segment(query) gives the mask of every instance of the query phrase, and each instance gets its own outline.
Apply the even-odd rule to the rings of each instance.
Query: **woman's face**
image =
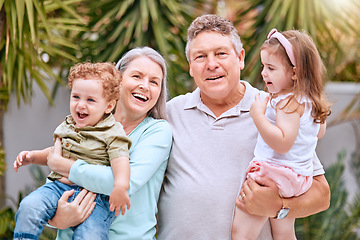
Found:
[[[141,118],[146,116],[148,112],[152,109],[158,100],[161,91],[163,75],[163,72],[160,66],[149,58],[144,56],[140,56],[131,61],[127,68],[122,75],[122,81],[120,85],[120,97],[119,101],[121,114],[131,114],[130,118]]]

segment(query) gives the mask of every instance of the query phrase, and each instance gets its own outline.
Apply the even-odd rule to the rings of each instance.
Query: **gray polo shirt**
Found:
[[[239,104],[217,117],[203,104],[200,98],[200,90],[198,89],[191,93],[176,97],[167,103],[168,120],[172,128],[173,136],[173,144],[165,178],[159,201],[159,231],[158,240],[165,240],[224,240],[230,239],[233,213],[235,206],[235,200],[245,177],[247,166],[252,159],[258,132],[249,114],[251,104],[259,91],[246,82],[242,81],[246,87],[245,95]],[[270,225],[267,221],[258,239],[272,239]],[[314,175],[324,174],[321,163],[317,160],[314,164]]]

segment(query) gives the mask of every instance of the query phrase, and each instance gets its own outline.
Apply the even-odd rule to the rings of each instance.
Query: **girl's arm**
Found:
[[[318,139],[320,139],[325,135],[326,129],[326,122],[322,124],[320,124],[320,129],[318,135],[317,134]]]
[[[169,155],[172,142],[172,136],[170,127],[168,123],[164,121],[159,121],[154,124],[143,131],[138,141],[132,138],[133,144],[130,150],[130,175],[129,196],[135,192],[148,182],[148,181],[163,163],[165,161],[167,161]],[[69,176],[69,180],[91,191],[110,195],[113,189],[114,183],[114,179],[111,167],[105,166],[97,166],[89,164],[81,160],[77,160],[71,167]]]
[[[257,94],[250,110],[250,114],[261,136],[266,143],[275,151],[282,154],[288,152],[293,145],[296,139],[298,132],[300,124],[300,118],[302,113],[304,109],[304,105],[299,105],[297,102],[293,101],[288,104],[287,105],[288,99],[281,100],[276,107],[276,125],[272,124],[265,116],[266,106],[268,101],[268,97],[264,102],[261,102],[259,94]]]

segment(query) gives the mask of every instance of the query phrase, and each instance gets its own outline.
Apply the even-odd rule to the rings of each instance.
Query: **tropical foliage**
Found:
[[[35,81],[50,102],[52,102],[51,92],[48,87],[46,81],[52,81],[64,82],[52,68],[62,64],[61,60],[65,58],[77,61],[76,57],[68,53],[69,48],[75,49],[79,47],[72,42],[72,36],[67,33],[70,31],[83,31],[87,29],[81,26],[85,23],[82,17],[76,13],[75,9],[68,5],[81,0],[74,1],[46,0],[48,1],[30,0],[2,0],[0,3],[2,24],[0,31],[1,40],[0,49],[1,66],[0,71],[1,82],[0,89],[0,98],[3,102],[2,106],[6,107],[8,101],[11,93],[14,92],[19,105],[21,99],[27,101],[31,99],[33,81]],[[57,62],[51,65],[47,64],[48,58],[56,58]],[[64,13],[59,15],[60,11]]]
[[[106,0],[102,1],[92,1],[86,4],[86,14],[89,20],[90,31],[79,34],[79,44],[81,51],[80,55],[82,60],[103,61],[118,61],[123,54],[132,48],[142,46],[149,46],[159,51],[167,61],[169,72],[169,89],[175,95],[185,92],[189,90],[187,71],[187,64],[184,52],[186,39],[186,26],[191,22],[193,17],[188,13],[194,13],[197,6],[193,1],[165,0],[128,0],[124,1],[112,0]]]
[[[246,66],[241,77],[261,88],[260,73],[259,49],[270,29],[276,27],[279,31],[293,28],[306,30],[314,39],[327,67],[330,80],[353,81],[360,79],[360,45],[359,1],[355,0],[221,0],[107,0],[95,1],[73,0],[0,0],[0,123],[11,94],[15,94],[18,105],[31,99],[34,83],[39,86],[51,104],[52,102],[51,86],[57,86],[65,82],[68,67],[79,61],[117,61],[125,52],[133,47],[147,45],[157,50],[166,58],[169,69],[169,89],[172,97],[194,89],[193,83],[188,73],[188,64],[184,55],[186,30],[192,20],[197,16],[204,13],[216,13],[232,20],[238,29],[243,41],[246,52]],[[341,235],[354,239],[353,228],[359,225],[359,199],[355,199],[352,205],[348,205],[347,195],[340,177],[343,172],[343,155],[339,155],[339,164],[326,171],[332,192],[331,208],[325,212],[297,221],[297,231],[301,239],[344,239]],[[14,211],[10,208],[6,208],[0,214],[0,232],[11,235]],[[22,198],[25,192],[19,194],[19,202]],[[2,134],[0,129],[0,147],[2,140]],[[0,178],[0,187],[3,182]]]
[[[260,72],[261,64],[259,58],[260,48],[268,33],[272,28],[276,28],[280,31],[291,29],[303,29],[311,35],[317,46],[328,70],[328,75],[330,80],[352,81],[358,81],[359,77],[360,55],[360,44],[358,40],[360,37],[360,20],[359,16],[360,2],[355,0],[346,0],[342,1],[334,0],[259,0],[246,0],[239,3],[236,1],[227,1],[234,5],[238,4],[239,8],[233,7],[229,14],[237,26],[244,42],[246,50],[246,65],[243,75],[247,77],[249,81],[256,85],[261,86],[261,80]]]
[[[12,239],[15,226],[15,216],[16,210],[14,211],[12,207],[7,207],[0,210],[0,239]],[[22,199],[32,191],[44,184],[46,177],[40,167],[36,165],[30,166],[30,171],[31,175],[35,181],[34,186],[26,186],[24,190],[19,192],[17,199],[10,199],[14,206],[18,207]],[[42,233],[39,238],[41,240],[52,240],[56,238],[56,229],[44,225],[44,229]]]
[[[299,240],[313,239],[332,240],[351,240],[360,239],[354,230],[358,229],[360,225],[360,193],[352,200],[348,199],[348,193],[346,190],[343,180],[345,152],[341,152],[338,156],[338,162],[327,169],[325,174],[331,190],[331,199],[330,208],[323,212],[313,215],[309,217],[296,220],[296,235]],[[360,168],[358,167],[354,170],[360,175]]]
[[[75,49],[79,47],[71,41],[73,36],[76,32],[87,30],[83,27],[85,22],[81,16],[75,11],[74,4],[82,0],[69,0],[65,1],[57,0],[0,0],[0,82],[0,146],[2,146],[3,138],[2,128],[3,116],[12,93],[15,97],[19,106],[22,101],[27,102],[31,100],[34,81],[47,98],[50,103],[52,103],[51,91],[48,84],[56,82],[65,83],[61,77],[61,65],[63,59],[71,59],[71,61],[77,61],[76,57],[68,53],[68,49]],[[0,177],[0,196],[4,196],[4,177]],[[3,198],[0,198],[0,206],[3,206]],[[49,64],[50,58],[56,60]],[[4,166],[5,162],[1,162],[0,165]]]

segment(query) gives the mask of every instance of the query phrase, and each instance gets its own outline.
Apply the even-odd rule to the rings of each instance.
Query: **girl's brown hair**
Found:
[[[271,38],[265,41],[260,50],[266,50],[269,54],[273,54],[283,59],[283,64],[288,67],[290,72],[294,68],[295,73],[292,88],[288,90],[293,93],[293,101],[304,96],[310,98],[313,106],[312,113],[312,117],[314,118],[314,122],[320,123],[324,123],[326,119],[330,114],[331,112],[329,103],[323,93],[324,87],[324,82],[326,74],[326,70],[315,44],[310,36],[303,31],[293,30],[289,30],[280,33],[291,43],[295,59],[296,66],[294,67],[291,62],[284,48],[276,38]],[[288,101],[291,102],[292,98]],[[276,97],[273,94],[272,97]]]

